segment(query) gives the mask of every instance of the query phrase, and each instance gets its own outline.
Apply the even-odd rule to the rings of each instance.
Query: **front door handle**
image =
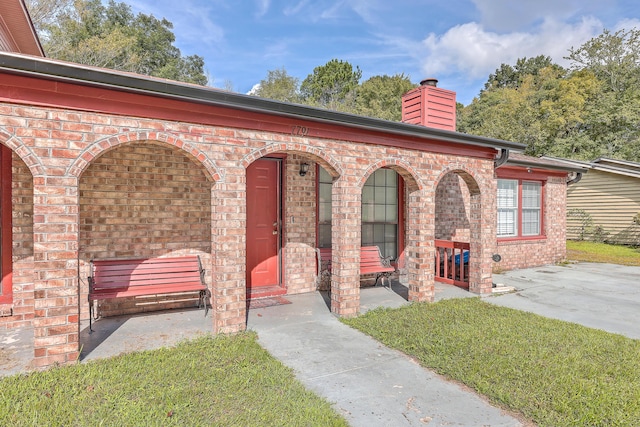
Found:
[[[272,225],[274,226],[272,227],[276,227],[275,228],[272,233],[273,235],[277,235],[278,233],[278,221],[275,221]]]

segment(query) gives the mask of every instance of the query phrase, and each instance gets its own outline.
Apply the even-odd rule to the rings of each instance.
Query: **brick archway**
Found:
[[[468,244],[469,251],[468,264],[468,288],[470,292],[482,294],[491,292],[491,266],[490,259],[486,259],[488,254],[492,252],[491,245],[495,243],[495,228],[490,225],[493,217],[488,210],[492,205],[488,200],[490,186],[473,171],[464,165],[454,164],[444,169],[438,176],[434,193],[435,209],[435,229],[434,238]],[[461,256],[460,262],[464,262]]]
[[[67,169],[67,174],[71,176],[80,177],[93,160],[107,152],[123,144],[142,142],[167,144],[177,148],[183,152],[194,161],[202,165],[211,181],[216,182],[223,180],[223,175],[213,162],[206,154],[189,143],[184,141],[173,135],[163,132],[130,132],[113,136],[97,141],[82,152],[73,164]]]

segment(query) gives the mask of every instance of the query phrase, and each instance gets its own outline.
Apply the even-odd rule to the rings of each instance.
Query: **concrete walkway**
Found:
[[[448,381],[421,367],[411,359],[344,325],[330,313],[325,293],[313,293],[286,297],[292,304],[249,310],[248,327],[258,333],[260,344],[274,356],[293,369],[296,376],[305,386],[329,400],[352,426],[521,426],[527,423],[492,406],[463,386]],[[546,266],[494,275],[494,282],[517,288],[514,293],[484,298],[489,302],[613,332],[640,339],[640,323],[636,321],[640,306],[640,267],[627,267],[615,265],[581,263],[565,266]],[[112,356],[125,352],[169,346],[180,340],[210,333],[212,326],[211,312],[205,318],[202,310],[171,311],[101,319],[93,325],[97,332],[88,335],[88,323],[81,326],[82,361]],[[0,376],[27,371],[33,354],[33,330],[24,329],[19,331],[0,331]],[[393,292],[381,287],[361,289],[361,311],[365,312],[376,307],[397,307],[407,303],[407,288],[394,282]],[[436,300],[475,296],[454,286],[436,284]]]
[[[248,328],[258,333],[259,343],[273,355],[294,370],[295,375],[306,387],[329,400],[337,411],[343,415],[352,427],[391,426],[519,426],[524,425],[515,418],[494,407],[464,387],[446,380],[423,368],[405,355],[390,349],[365,335],[343,324],[329,312],[325,294],[313,293],[287,297],[292,304],[253,310],[249,313]],[[397,294],[381,287],[361,289],[361,306],[363,312],[375,306],[396,307],[407,303],[402,294],[404,287],[396,285]],[[459,296],[471,296],[468,292],[452,287],[438,287],[438,299]]]

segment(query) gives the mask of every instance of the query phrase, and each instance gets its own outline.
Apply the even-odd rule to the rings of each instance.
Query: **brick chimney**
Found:
[[[456,131],[456,93],[448,90],[437,88],[437,84],[438,80],[434,78],[429,78],[420,82],[420,86],[404,94],[402,98],[402,121],[406,123],[422,125],[428,127],[439,129]]]

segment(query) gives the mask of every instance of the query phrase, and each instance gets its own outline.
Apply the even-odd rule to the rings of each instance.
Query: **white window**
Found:
[[[522,182],[522,236],[532,236],[541,234],[541,187],[540,183],[534,182]]]
[[[518,180],[512,180],[500,179],[498,182],[498,189],[497,202],[498,212],[497,235],[499,237],[517,236],[518,234],[517,220],[518,212]]]
[[[497,220],[497,237],[514,237],[537,236],[542,235],[542,186],[541,182],[522,181],[515,179],[498,179],[497,207],[498,211]]]

